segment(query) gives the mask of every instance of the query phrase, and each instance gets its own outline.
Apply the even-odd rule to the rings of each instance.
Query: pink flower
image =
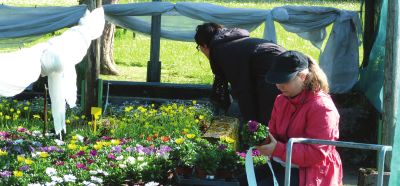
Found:
[[[86,167],[87,166],[81,163],[77,163],[76,166],[78,169],[83,169],[88,170],[88,168]]]
[[[112,154],[108,154],[107,158],[112,159],[110,160],[115,160],[116,158],[116,156]]]
[[[27,129],[22,127],[18,127],[17,132],[26,132],[27,130]]]
[[[62,161],[57,161],[56,160],[55,165],[59,166],[63,166],[64,164],[64,162]]]
[[[91,150],[90,153],[90,155],[94,157],[95,156],[97,156],[97,151],[95,150]]]

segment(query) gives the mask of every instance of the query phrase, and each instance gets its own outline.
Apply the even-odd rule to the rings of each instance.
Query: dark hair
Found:
[[[204,46],[205,44],[208,48],[210,45],[210,43],[214,36],[218,31],[219,30],[223,28],[223,26],[215,23],[203,23],[202,25],[198,25],[196,29],[196,33],[194,38],[198,46],[199,45]]]

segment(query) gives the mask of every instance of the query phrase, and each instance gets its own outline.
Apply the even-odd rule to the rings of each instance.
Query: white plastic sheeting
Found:
[[[101,36],[104,28],[104,12],[103,8],[99,8],[91,12],[87,11],[83,17],[79,20],[79,24],[69,29],[59,36],[52,38],[47,42],[38,44],[33,47],[10,53],[0,54],[0,64],[2,68],[0,68],[0,96],[13,96],[23,91],[30,84],[38,79],[39,75],[48,76],[49,90],[51,101],[52,113],[54,121],[54,125],[56,134],[60,134],[62,130],[66,133],[65,118],[66,101],[71,108],[75,106],[77,93],[75,65],[79,63],[86,54],[92,40]]]

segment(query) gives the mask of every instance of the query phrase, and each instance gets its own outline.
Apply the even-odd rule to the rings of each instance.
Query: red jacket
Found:
[[[277,157],[284,161],[286,160],[286,144],[289,138],[307,138],[331,140],[337,140],[339,137],[339,131],[338,126],[340,117],[336,108],[330,96],[322,91],[314,93],[309,91],[304,91],[293,99],[280,95],[276,98],[269,125],[270,133],[275,137],[278,142],[272,155],[273,157]],[[293,145],[292,162],[299,166],[300,186],[333,186],[342,185],[342,165],[340,157],[334,146],[305,144],[300,144],[296,143]]]

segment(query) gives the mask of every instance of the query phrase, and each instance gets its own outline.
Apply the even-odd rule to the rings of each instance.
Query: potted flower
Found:
[[[235,140],[227,136],[221,136],[218,145],[219,143],[218,148],[221,158],[220,165],[218,169],[216,174],[217,178],[227,179],[231,179],[235,177],[235,173],[236,174],[240,164],[240,158],[236,153],[234,146],[235,146]]]
[[[219,168],[221,159],[221,155],[219,150],[217,146],[209,143],[203,143],[198,145],[200,146],[198,153],[196,164],[196,173],[197,177],[201,178],[214,179],[218,168]]]
[[[192,175],[197,156],[196,146],[194,142],[189,140],[185,140],[184,138],[179,138],[175,140],[175,145],[176,145],[173,149],[170,155],[175,167],[176,167],[175,172],[175,173],[179,175],[188,176]]]
[[[250,147],[261,145],[264,143],[268,143],[268,139],[269,131],[268,127],[256,121],[254,121],[250,120],[242,131],[242,139],[244,143]]]

